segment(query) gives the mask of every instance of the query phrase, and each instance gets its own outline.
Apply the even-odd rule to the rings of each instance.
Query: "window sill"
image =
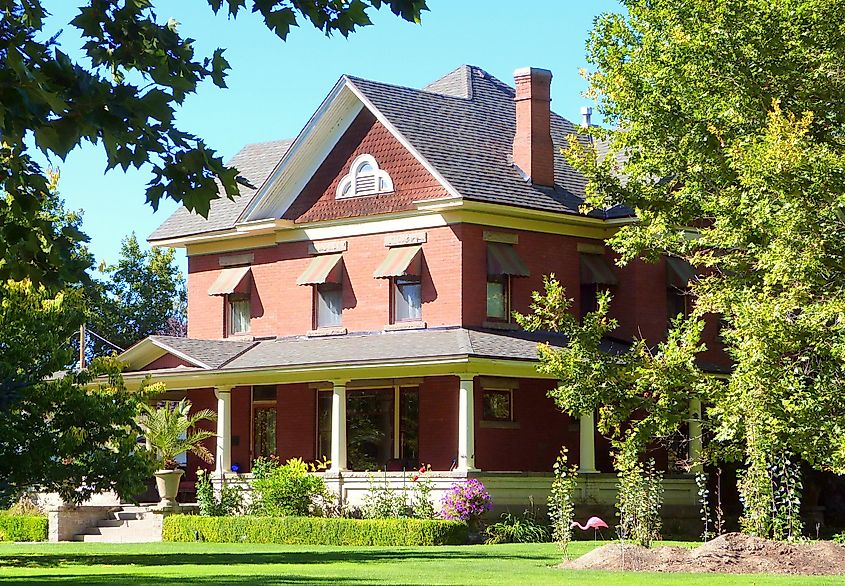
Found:
[[[333,327],[329,328],[320,328],[313,330],[309,330],[306,335],[309,337],[319,337],[336,336],[343,335],[347,334],[347,328],[343,327]]]
[[[510,421],[492,421],[482,420],[478,423],[481,428],[498,429],[520,429],[521,427],[520,422]]]
[[[235,339],[241,341],[254,341],[254,336],[246,331],[245,333],[231,333],[227,335],[224,339]]]
[[[406,322],[400,322],[392,324],[387,325],[384,327],[384,331],[399,331],[404,330],[427,329],[427,323],[423,321],[408,321]]]
[[[508,330],[513,331],[521,329],[519,325],[515,323],[511,322],[483,321],[481,327],[489,329]]]

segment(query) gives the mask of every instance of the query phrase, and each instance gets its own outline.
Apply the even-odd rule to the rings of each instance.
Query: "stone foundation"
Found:
[[[68,541],[73,540],[74,536],[95,525],[99,521],[108,519],[113,512],[121,508],[117,506],[85,506],[59,505],[48,510],[48,538],[49,542]]]

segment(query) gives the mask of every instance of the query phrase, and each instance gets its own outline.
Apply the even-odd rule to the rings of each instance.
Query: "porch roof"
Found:
[[[433,359],[445,357],[470,357],[525,361],[534,361],[538,359],[536,347],[538,342],[546,342],[559,348],[566,344],[566,338],[561,335],[459,328],[432,328],[420,330],[351,334],[342,336],[312,337],[299,336],[257,340],[250,342],[233,342],[229,340],[202,340],[161,336],[146,339],[158,345],[177,349],[200,370],[216,370],[221,371],[300,366],[311,366],[405,360]],[[626,345],[609,340],[604,343],[608,352],[620,351]]]

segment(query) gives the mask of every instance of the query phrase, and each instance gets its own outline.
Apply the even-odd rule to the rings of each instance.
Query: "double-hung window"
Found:
[[[666,257],[666,278],[667,294],[666,298],[667,308],[667,324],[680,315],[686,317],[690,314],[691,306],[690,282],[695,278],[695,270],[690,264],[681,258],[673,257]]]
[[[580,253],[580,315],[583,319],[586,314],[597,310],[597,297],[599,293],[606,290],[610,287],[618,284],[618,280],[613,271],[605,260],[602,254],[587,252]]]
[[[512,278],[517,277],[525,277],[530,276],[530,272],[511,243],[488,242],[487,247],[486,311],[486,319],[493,322],[510,322],[512,311]]]
[[[252,275],[250,266],[239,266],[222,269],[209,290],[209,295],[223,297],[224,301],[223,321],[224,325],[223,330],[224,335],[228,336],[249,333],[251,328],[251,308],[250,297],[252,290]]]
[[[390,320],[391,324],[414,322],[420,322],[422,318],[422,247],[418,245],[391,246],[384,259],[374,272],[373,277],[379,279],[390,279]]]
[[[313,326],[315,330],[340,327],[342,320],[343,294],[343,268],[342,253],[317,255],[313,258],[304,272],[297,280],[297,285],[309,285],[313,287]]]

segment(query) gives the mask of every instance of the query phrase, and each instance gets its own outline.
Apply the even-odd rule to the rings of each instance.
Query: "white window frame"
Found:
[[[343,289],[341,284],[324,283],[312,286],[314,290],[313,297],[313,325],[316,330],[342,327],[343,315]],[[340,306],[337,314],[338,318],[337,323],[325,325],[321,325],[320,318],[321,295],[322,295],[321,287],[328,289],[336,289],[340,297]]]
[[[228,336],[232,336],[249,334],[251,330],[251,300],[249,296],[235,294],[226,296],[226,319],[227,317],[226,331]],[[235,331],[234,327],[235,321],[234,317],[235,305],[245,303],[247,308],[246,330]]]
[[[374,157],[368,154],[362,154],[355,158],[350,166],[350,172],[344,176],[338,184],[336,191],[336,199],[343,199],[355,197],[374,195],[393,192],[394,188],[392,180],[389,174],[380,168]],[[366,166],[370,167],[365,171],[360,170]]]
[[[392,324],[418,322],[422,320],[422,279],[418,276],[406,276],[402,277],[395,277],[391,278],[393,300],[392,298]],[[404,319],[399,319],[398,315],[399,301],[402,297],[400,290],[400,281],[404,281],[415,282],[420,291],[419,308],[419,315],[415,317],[411,317]]]

